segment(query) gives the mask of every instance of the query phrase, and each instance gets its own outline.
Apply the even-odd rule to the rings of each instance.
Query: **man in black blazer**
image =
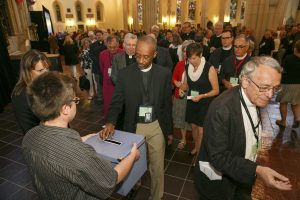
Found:
[[[135,54],[137,63],[126,67],[120,71],[110,106],[109,112],[106,125],[104,129],[101,133],[101,138],[105,139],[114,132],[114,127],[116,124],[118,116],[125,104],[124,130],[130,132],[139,134],[145,136],[147,144],[149,156],[149,167],[151,178],[151,193],[150,199],[157,200],[162,199],[164,190],[164,164],[165,142],[167,135],[172,129],[171,125],[172,119],[171,106],[172,108],[171,93],[171,71],[166,68],[153,63],[156,54],[156,41],[152,37],[144,36],[138,40]]]
[[[290,190],[292,187],[288,179],[270,168],[261,166],[256,164],[257,151],[261,148],[261,136],[262,130],[259,109],[267,106],[272,97],[280,88],[281,73],[282,69],[277,61],[270,57],[256,57],[245,65],[240,75],[240,85],[228,90],[218,97],[211,103],[204,125],[204,137],[199,156],[199,160],[195,168],[195,184],[198,190],[201,199],[213,199],[217,200],[222,199],[230,200],[235,199],[251,199],[251,191],[257,175],[269,186],[282,190]]]

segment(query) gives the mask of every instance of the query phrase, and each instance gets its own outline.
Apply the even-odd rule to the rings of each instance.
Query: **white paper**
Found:
[[[211,166],[209,162],[207,162],[199,161],[199,163],[200,171],[201,171],[211,180],[222,180],[222,173],[213,168],[213,166]]]
[[[187,96],[187,100],[191,100],[193,97],[194,96]]]

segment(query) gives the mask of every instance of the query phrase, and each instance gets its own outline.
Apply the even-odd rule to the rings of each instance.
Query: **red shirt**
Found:
[[[174,95],[176,98],[180,98],[179,93],[179,88],[175,86],[174,81],[175,80],[180,82],[182,81],[182,77],[185,70],[185,66],[186,64],[185,60],[178,62],[175,67],[172,77],[172,84],[173,84],[175,88]]]

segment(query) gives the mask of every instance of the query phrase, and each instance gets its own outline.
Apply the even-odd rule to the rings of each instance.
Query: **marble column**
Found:
[[[145,33],[149,33],[150,31],[151,26],[157,24],[157,12],[156,14],[157,8],[157,1],[155,0],[144,0],[142,1],[143,5],[143,29],[147,32]]]

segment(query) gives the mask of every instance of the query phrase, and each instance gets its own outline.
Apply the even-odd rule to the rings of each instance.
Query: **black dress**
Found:
[[[197,125],[203,127],[204,120],[210,103],[213,98],[214,97],[210,97],[208,98],[204,98],[202,99],[198,102],[193,102],[192,100],[188,100],[187,104],[186,115],[186,120],[188,123],[192,123]],[[199,93],[199,95],[204,94],[212,90],[212,87],[208,76],[211,65],[209,62],[206,62],[204,66],[204,67],[203,71],[198,80],[195,81],[195,82],[190,79],[188,72],[188,66],[186,67],[187,81],[189,89],[188,94],[189,97],[191,94],[191,90],[200,92]]]
[[[24,134],[29,130],[35,126],[39,125],[40,121],[34,114],[32,111],[30,106],[29,103],[26,91],[26,88],[24,88],[24,90],[18,95],[17,96],[15,95],[12,96],[12,104],[15,115],[19,126]]]

